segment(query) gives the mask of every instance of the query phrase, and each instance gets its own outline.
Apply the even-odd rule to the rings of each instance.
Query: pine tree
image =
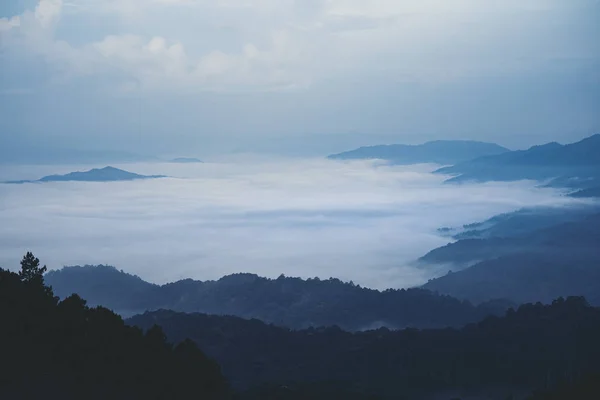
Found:
[[[43,285],[43,275],[47,270],[47,266],[40,267],[40,260],[34,256],[31,252],[27,252],[23,258],[21,262],[21,270],[19,273],[20,280],[26,283],[33,283]]]

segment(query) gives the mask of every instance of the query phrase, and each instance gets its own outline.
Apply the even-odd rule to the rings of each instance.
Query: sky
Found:
[[[226,274],[247,272],[273,278],[280,276],[336,278],[379,289],[410,287],[425,283],[430,278],[447,272],[449,268],[417,267],[414,262],[429,251],[451,241],[437,232],[439,227],[457,227],[525,207],[579,207],[587,202],[562,195],[557,189],[535,187],[533,182],[498,182],[456,185],[441,184],[446,177],[429,173],[436,167],[431,165],[396,166],[364,161],[342,162],[323,159],[299,159],[291,161],[230,162],[183,165],[151,163],[125,166],[130,170],[145,174],[166,174],[172,178],[110,183],[64,182],[18,185],[0,184],[0,268],[18,269],[19,261],[26,251],[31,251],[52,270],[66,265],[109,264],[157,284],[188,278],[203,280],[217,279]],[[72,170],[72,166],[22,166],[0,169],[0,179],[34,179],[50,173],[64,173]]]
[[[383,143],[419,143],[434,139],[471,139],[492,141],[516,149],[547,141],[572,142],[600,131],[600,17],[599,0],[369,0],[3,0],[0,4],[0,154],[66,149],[93,150],[117,150],[152,155],[172,154],[208,158],[234,153],[261,153],[302,156],[320,156],[363,145]]]

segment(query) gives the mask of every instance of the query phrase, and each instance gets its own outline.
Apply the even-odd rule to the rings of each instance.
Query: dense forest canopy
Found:
[[[504,317],[491,316],[460,329],[406,329],[394,331],[384,328],[354,334],[336,327],[293,330],[235,317],[187,314],[166,310],[145,313],[125,321],[104,307],[89,308],[80,296],[72,295],[60,301],[42,279],[46,268],[29,252],[23,259],[19,274],[0,269],[0,316],[3,328],[0,332],[0,398],[15,399],[43,398],[54,399],[238,399],[242,400],[359,399],[460,399],[464,398],[515,399],[550,400],[571,398],[595,400],[600,393],[597,377],[600,373],[600,309],[591,307],[583,297],[559,298],[549,305],[527,304],[508,311]]]
[[[166,310],[139,315],[128,320],[131,324],[145,328],[158,324],[164,327],[168,338],[175,341],[189,337],[222,365],[225,374],[234,387],[242,389],[261,384],[276,384],[292,387],[299,383],[315,383],[326,381],[343,389],[395,399],[400,398],[415,399],[438,393],[451,393],[458,398],[471,393],[483,393],[494,388],[496,395],[524,395],[535,389],[548,389],[563,382],[572,382],[590,373],[600,372],[600,345],[597,340],[600,333],[600,309],[590,307],[582,297],[555,300],[551,305],[527,304],[509,312],[503,317],[490,317],[460,329],[415,330],[411,329],[392,331],[384,328],[360,333],[350,333],[335,327],[295,331],[237,318],[178,313]]]
[[[61,301],[54,295],[50,287],[44,286],[43,275],[46,267],[40,267],[38,259],[29,253],[23,258],[21,272],[17,274],[0,269],[0,317],[2,322],[0,332],[0,398],[7,399],[168,399],[223,399],[229,396],[228,386],[217,364],[198,349],[193,342],[186,340],[175,346],[168,343],[161,328],[154,326],[144,332],[140,329],[126,325],[118,315],[103,307],[89,308],[81,297],[73,295]]]

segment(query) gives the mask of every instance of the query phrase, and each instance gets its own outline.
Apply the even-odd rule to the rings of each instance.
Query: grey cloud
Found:
[[[472,0],[398,2],[390,0],[372,2],[334,1],[237,1],[149,2],[142,0],[97,1],[76,0],[37,19],[32,6],[28,11],[0,8],[5,26],[17,11],[22,25],[3,37],[0,55],[0,151],[21,152],[37,146],[43,150],[85,148],[150,153],[193,151],[204,157],[231,152],[255,152],[302,155],[323,155],[362,145],[396,142],[415,143],[442,138],[491,140],[510,147],[524,147],[549,140],[571,142],[600,131],[600,118],[596,110],[600,99],[600,50],[594,38],[600,36],[600,6],[597,1],[512,1],[490,3]],[[33,92],[23,97],[20,87]]]

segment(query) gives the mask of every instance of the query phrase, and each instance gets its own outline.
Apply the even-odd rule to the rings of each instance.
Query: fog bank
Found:
[[[374,288],[407,287],[423,283],[432,276],[430,272],[413,268],[409,264],[430,250],[449,241],[436,233],[437,228],[483,220],[497,214],[531,206],[571,206],[581,201],[563,197],[558,190],[535,188],[534,182],[496,183],[453,185],[443,184],[444,177],[432,174],[433,165],[391,166],[375,162],[340,162],[325,160],[286,160],[268,161],[246,161],[186,165],[164,164],[131,164],[119,167],[141,174],[166,174],[171,178],[126,182],[104,183],[75,182],[14,185],[0,184],[0,267],[15,269],[23,253],[30,249],[50,268],[79,264],[109,264],[153,282],[160,283],[186,278],[206,280],[237,272],[250,272],[265,276],[336,277]],[[55,167],[36,167],[3,168],[0,179],[30,179],[53,173],[63,173],[79,169],[73,166]]]

